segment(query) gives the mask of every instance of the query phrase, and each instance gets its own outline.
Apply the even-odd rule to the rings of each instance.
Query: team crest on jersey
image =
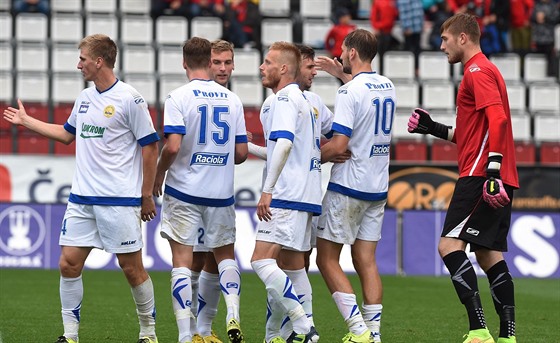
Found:
[[[78,113],[86,114],[89,108],[89,104],[91,103],[84,101],[82,101],[79,107],[78,112]]]
[[[469,67],[469,70],[472,74],[472,72],[476,72],[481,70],[480,67],[479,68],[477,64],[474,64]]]
[[[316,107],[312,107],[314,118],[315,116],[315,120],[318,120],[319,116],[319,112],[317,108]]]
[[[113,105],[109,105],[105,107],[103,111],[103,115],[108,118],[111,118],[115,113],[115,107]]]

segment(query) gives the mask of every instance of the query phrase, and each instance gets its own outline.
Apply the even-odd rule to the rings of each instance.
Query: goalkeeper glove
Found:
[[[408,132],[412,133],[429,134],[434,136],[445,140],[449,140],[449,131],[450,127],[432,120],[429,113],[425,110],[420,108],[416,108],[409,119],[408,126]]]
[[[500,170],[502,159],[502,154],[490,152],[488,160],[487,173],[487,179],[484,184],[483,189],[483,198],[492,208],[497,209],[506,206],[510,201],[509,197],[500,178]]]

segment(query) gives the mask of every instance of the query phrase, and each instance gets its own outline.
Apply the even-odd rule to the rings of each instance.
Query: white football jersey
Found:
[[[100,93],[94,86],[85,89],[80,93],[64,128],[76,136],[76,171],[74,175],[69,201],[80,204],[95,205],[108,205],[137,206],[141,205],[141,192],[143,167],[141,147],[159,140],[148,111],[148,107],[142,96],[131,86],[118,80],[111,88]]]
[[[269,171],[272,154],[278,138],[283,138],[291,140],[293,145],[285,165],[273,190],[271,207],[283,208],[320,214],[321,210],[321,185],[320,140],[321,128],[310,104],[304,96],[297,84],[292,83],[266,99],[261,109],[261,120],[267,144],[267,169]]]
[[[222,207],[234,204],[234,187],[235,143],[247,143],[247,136],[242,103],[237,95],[211,80],[192,79],[189,83],[174,90],[169,94],[165,102],[164,115],[164,134],[180,134],[184,135],[179,153],[168,171],[166,180],[165,193],[185,202],[207,206]]]
[[[331,131],[334,115],[330,109],[325,105],[320,96],[315,93],[308,91],[304,91],[303,94],[310,104],[317,120],[318,120],[321,126],[321,134],[326,135]]]
[[[388,186],[391,134],[396,108],[396,96],[393,83],[389,79],[374,72],[357,74],[351,81],[340,87],[335,99],[335,116],[332,128],[335,133],[342,134],[349,137],[348,149],[352,154],[352,158],[344,163],[337,163],[333,165],[328,189],[359,199],[372,201],[386,199]]]

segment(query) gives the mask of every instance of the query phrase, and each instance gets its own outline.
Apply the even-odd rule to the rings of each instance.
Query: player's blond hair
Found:
[[[299,49],[292,43],[287,42],[283,41],[275,42],[269,47],[269,50],[275,50],[280,51],[279,62],[287,66],[289,75],[295,78],[298,76],[300,67],[301,59],[301,54]]]
[[[115,42],[108,36],[103,34],[94,34],[84,37],[80,42],[78,48],[87,50],[87,54],[91,57],[95,59],[101,57],[104,61],[106,65],[112,69],[115,65],[117,54],[117,46]]]

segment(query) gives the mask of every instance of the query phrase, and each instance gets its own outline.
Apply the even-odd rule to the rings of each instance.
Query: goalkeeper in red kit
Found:
[[[416,108],[409,119],[408,131],[412,133],[428,134],[457,143],[459,176],[447,213],[438,249],[439,253],[450,273],[453,284],[460,300],[466,309],[469,321],[469,333],[464,336],[464,343],[495,343],[486,325],[475,271],[465,252],[468,243],[475,254],[478,263],[487,275],[495,309],[501,319],[497,343],[515,343],[515,316],[514,285],[502,252],[507,251],[507,239],[511,218],[511,202],[513,198],[513,190],[519,187],[515,158],[510,112],[505,82],[498,69],[482,53],[480,47],[480,29],[475,17],[464,13],[449,18],[441,27],[441,49],[447,56],[450,64],[461,62],[464,69],[464,75],[459,88],[456,101],[457,108],[455,128],[433,121],[428,111]]]

